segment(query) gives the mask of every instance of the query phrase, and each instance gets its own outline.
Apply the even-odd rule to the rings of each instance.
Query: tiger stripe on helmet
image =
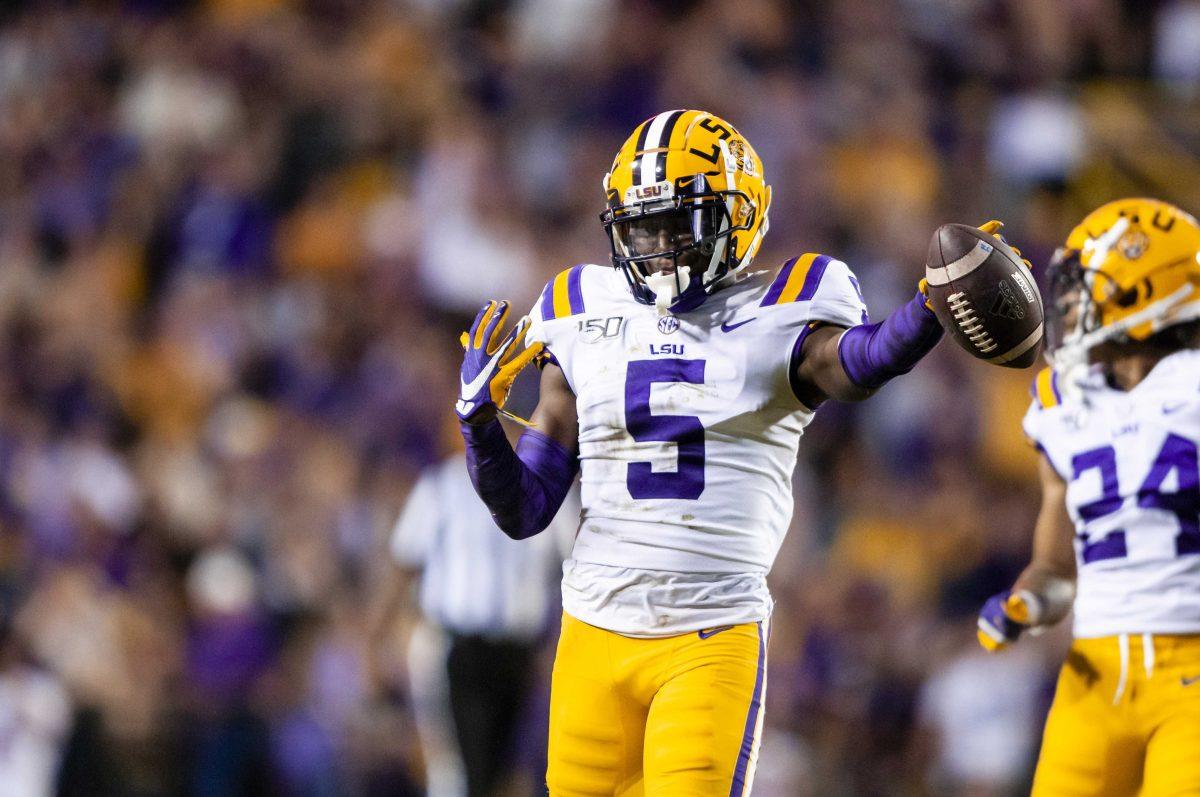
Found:
[[[670,150],[670,146],[675,129],[685,111],[679,110],[673,112],[664,124],[663,133],[660,139],[662,151],[655,154],[655,182],[660,182],[666,179],[667,172],[666,167]]]
[[[661,157],[656,162],[656,175],[660,174],[659,181],[665,180],[670,172],[668,168],[671,159],[681,157],[686,151],[686,144],[687,138],[692,128],[699,119],[709,116],[702,111],[686,110],[679,112],[679,116],[671,121],[668,127],[668,133],[664,138],[662,144],[664,150]]]
[[[630,164],[631,170],[632,182],[637,183],[637,178],[641,171],[641,165],[645,152],[647,136],[651,122],[658,117],[654,117],[641,124],[635,132],[636,140],[633,151],[633,159]]]
[[[659,114],[644,125],[645,140],[639,142],[638,150],[642,152],[635,164],[634,172],[639,185],[649,185],[665,179],[666,171],[666,150],[675,124],[684,111],[674,110]]]

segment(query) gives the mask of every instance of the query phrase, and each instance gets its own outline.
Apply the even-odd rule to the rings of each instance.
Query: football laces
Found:
[[[997,344],[981,322],[965,292],[958,292],[950,295],[947,299],[950,309],[960,330],[981,353],[989,353],[997,348]]]

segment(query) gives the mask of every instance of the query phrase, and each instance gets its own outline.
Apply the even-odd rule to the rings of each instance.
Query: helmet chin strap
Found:
[[[645,284],[655,296],[655,306],[659,315],[669,315],[669,309],[678,297],[680,290],[680,285],[690,285],[690,268],[686,266],[678,266],[673,273],[658,272],[644,277]]]

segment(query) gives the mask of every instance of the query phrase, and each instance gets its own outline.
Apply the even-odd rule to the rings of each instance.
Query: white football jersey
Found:
[[[578,412],[582,494],[581,523],[571,558],[564,566],[564,608],[575,617],[597,626],[630,635],[665,635],[766,618],[772,606],[765,581],[794,511],[791,486],[799,439],[813,413],[796,399],[791,382],[798,342],[813,321],[855,326],[867,318],[856,280],[845,263],[812,253],[790,261],[776,272],[755,272],[716,292],[695,310],[665,316],[633,299],[622,273],[610,267],[584,264],[565,271],[549,283],[532,312],[530,339],[543,341],[575,393]]]
[[[1061,393],[1054,374],[1046,369],[1035,382],[1035,399],[1024,420],[1024,429],[1067,484],[1067,507],[1076,528],[1078,579],[1074,627],[1076,637],[1094,637],[1130,633],[1200,633],[1200,374],[1200,351],[1184,350],[1163,358],[1144,380],[1128,392],[1110,388],[1098,374],[1086,382],[1077,395]]]

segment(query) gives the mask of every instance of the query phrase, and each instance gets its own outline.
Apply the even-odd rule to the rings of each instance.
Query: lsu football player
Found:
[[[553,795],[743,795],[750,791],[762,725],[771,598],[765,580],[793,512],[791,478],[801,434],[823,400],[864,400],[891,378],[908,372],[943,334],[921,291],[883,322],[871,325],[855,278],[845,263],[824,254],[804,253],[771,270],[751,268],[767,228],[771,195],[758,154],[731,124],[707,112],[675,109],[646,120],[622,145],[603,184],[608,204],[601,217],[611,244],[611,265],[577,264],[551,279],[527,316],[502,336],[510,305],[488,302],[462,340],[466,351],[457,406],[474,484],[504,532],[519,539],[546,527],[580,470],[583,506],[578,534],[562,580],[564,618],[552,679],[548,784]],[[536,357],[542,365],[539,403],[514,453],[496,419],[516,374]]]
[[[1043,454],[1039,470],[1044,494],[1035,530],[1032,560],[1011,589],[988,600],[979,617],[979,639],[992,651],[1015,641],[1023,631],[1057,623],[1074,608],[1074,641],[1059,677],[1036,772],[1033,795],[1200,795],[1200,350],[1200,228],[1194,218],[1171,204],[1149,199],[1129,199],[1103,205],[1081,221],[1051,264],[1050,354],[1054,367],[1039,374],[1023,429]]]

